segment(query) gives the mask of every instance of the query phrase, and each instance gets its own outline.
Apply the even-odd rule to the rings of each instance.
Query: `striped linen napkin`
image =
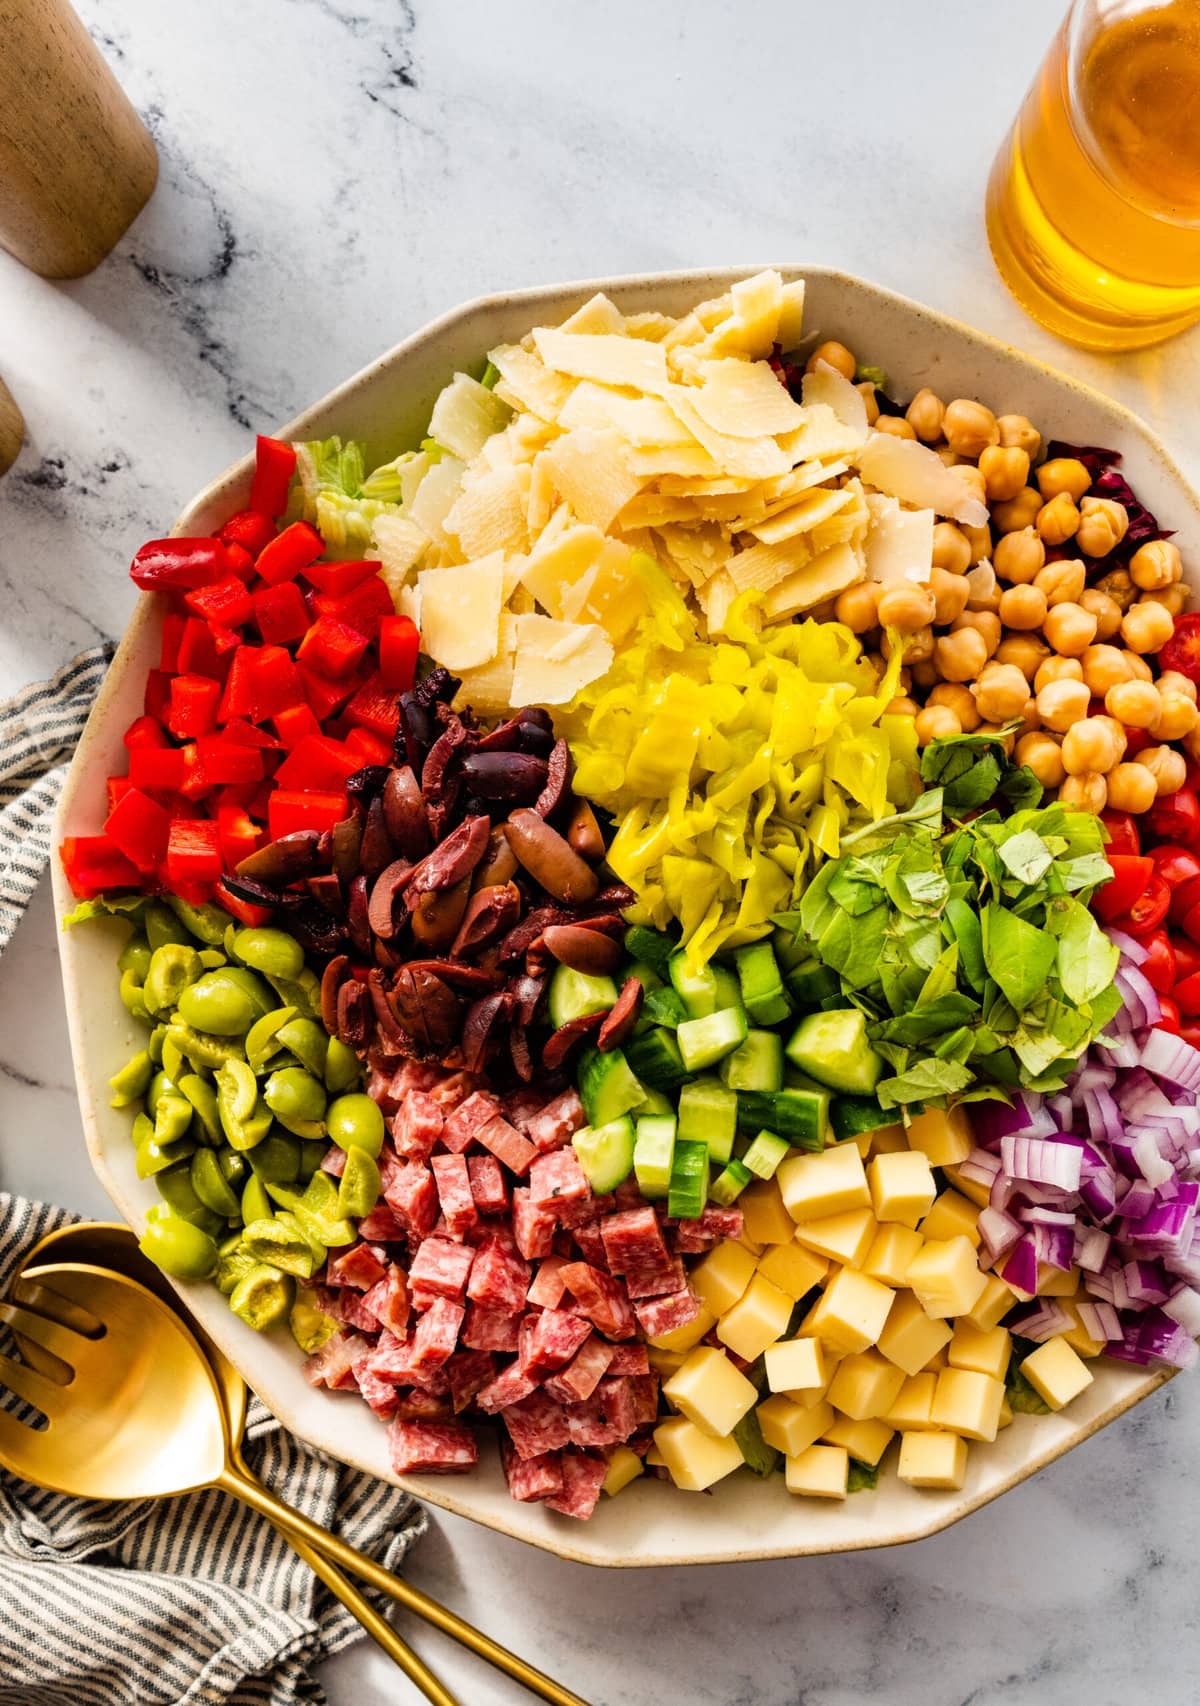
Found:
[[[87,1502],[44,1491],[0,1471],[0,1706],[313,1706],[322,1706],[326,1696],[310,1674],[312,1666],[353,1642],[363,1631],[266,1522],[222,1493],[212,1490],[165,1501],[122,1503]],[[247,1459],[254,1472],[282,1499],[394,1569],[429,1525],[423,1507],[394,1487],[325,1459],[287,1434],[256,1399],[249,1407]],[[25,1252],[48,1231],[77,1217],[0,1192],[0,1296],[5,1292]]]

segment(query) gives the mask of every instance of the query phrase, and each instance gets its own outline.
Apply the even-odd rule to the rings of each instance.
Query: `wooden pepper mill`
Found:
[[[77,277],[92,270],[110,251],[149,198],[158,176],[155,144],[67,0],[0,0],[0,243],[29,268],[49,278]]]
[[[0,379],[0,475],[6,473],[18,455],[24,436],[24,423],[19,409],[4,383]]]

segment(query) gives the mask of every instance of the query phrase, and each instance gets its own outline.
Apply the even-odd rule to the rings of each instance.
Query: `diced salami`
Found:
[[[520,1502],[534,1502],[561,1495],[565,1489],[559,1452],[547,1452],[531,1459],[522,1459],[507,1441],[501,1441],[502,1461],[511,1498]]]
[[[501,1411],[524,1400],[534,1392],[538,1384],[537,1378],[526,1371],[517,1363],[513,1362],[477,1393],[476,1402],[479,1408],[489,1414]]]
[[[516,1176],[523,1177],[528,1171],[537,1153],[532,1144],[501,1116],[497,1114],[473,1134],[476,1142],[489,1151]]]
[[[553,1309],[559,1304],[567,1288],[561,1277],[561,1270],[566,1264],[566,1258],[552,1253],[541,1261],[527,1293],[527,1302],[542,1308]]]
[[[340,1179],[344,1174],[347,1162],[347,1153],[336,1145],[331,1145],[323,1157],[321,1163],[321,1170],[328,1173],[332,1176]]]
[[[474,1302],[468,1302],[461,1338],[463,1345],[473,1349],[513,1352],[518,1349],[520,1317],[505,1309],[486,1307]]]
[[[568,1365],[545,1379],[543,1386],[549,1395],[564,1404],[583,1402],[590,1397],[602,1377],[612,1368],[619,1348],[609,1344],[594,1333],[590,1334]]]
[[[463,1300],[476,1255],[472,1247],[432,1234],[423,1240],[411,1262],[409,1270],[409,1291],[418,1309],[427,1309],[435,1297],[442,1297],[458,1303]]]
[[[373,1248],[368,1242],[361,1242],[350,1247],[328,1263],[326,1276],[329,1286],[350,1286],[362,1291],[369,1291],[386,1273],[388,1264],[384,1251]]]
[[[522,1256],[530,1261],[551,1254],[556,1221],[554,1210],[532,1203],[528,1189],[521,1188],[513,1190],[512,1203],[513,1225],[517,1246]]]
[[[336,1391],[345,1390],[358,1391],[357,1381],[353,1367],[344,1370],[334,1379],[329,1382],[330,1389]]]
[[[684,1220],[674,1223],[670,1239],[676,1252],[682,1255],[703,1253],[726,1238],[738,1239],[742,1236],[744,1223],[743,1211],[736,1207],[721,1207],[711,1204],[706,1206],[700,1217],[694,1220]]]
[[[455,1110],[474,1092],[477,1080],[473,1075],[465,1072],[453,1072],[439,1077],[430,1090],[430,1094],[447,1116]]]
[[[599,1221],[592,1221],[574,1228],[573,1234],[574,1240],[584,1260],[601,1271],[607,1272],[607,1254]]]
[[[540,1153],[557,1150],[569,1141],[570,1136],[587,1122],[580,1098],[574,1088],[569,1088],[547,1103],[520,1128]]]
[[[524,1135],[530,1136],[529,1126],[546,1105],[544,1095],[536,1091],[523,1089],[503,1097],[503,1111],[507,1119]]]
[[[389,1426],[389,1446],[392,1468],[397,1474],[458,1472],[473,1467],[478,1459],[477,1441],[469,1428],[459,1422],[405,1421],[395,1420]]]
[[[598,1448],[624,1442],[637,1427],[635,1398],[630,1379],[607,1376],[600,1380],[594,1393],[586,1402],[567,1407],[568,1426],[572,1443],[584,1447]]]
[[[646,1346],[635,1342],[612,1347],[613,1355],[608,1372],[614,1376],[643,1376],[651,1372]]]
[[[427,1387],[415,1386],[399,1394],[394,1414],[402,1420],[413,1420],[425,1418],[452,1420],[453,1412],[444,1395]]]
[[[379,1322],[368,1302],[368,1295],[347,1287],[334,1294],[337,1300],[337,1318],[346,1326],[363,1333],[373,1334],[379,1330]]]
[[[397,1103],[402,1102],[410,1094],[430,1091],[443,1076],[442,1070],[435,1065],[406,1058],[391,1077],[388,1086],[388,1095]]]
[[[418,1321],[413,1340],[415,1365],[422,1371],[441,1367],[454,1352],[465,1312],[463,1307],[443,1297],[436,1297]]]
[[[442,1136],[446,1118],[437,1102],[426,1091],[414,1090],[402,1099],[392,1122],[392,1134],[397,1153],[403,1158],[423,1162],[429,1159],[437,1142]]]
[[[594,1512],[607,1471],[607,1463],[604,1458],[586,1453],[564,1452],[561,1463],[564,1485],[562,1493],[547,1496],[544,1501],[548,1508],[579,1520],[586,1520]]]
[[[633,1271],[661,1270],[669,1266],[670,1256],[652,1207],[648,1205],[635,1209],[625,1209],[605,1217],[600,1224],[610,1270],[617,1275]]]
[[[360,1393],[378,1416],[386,1418],[395,1414],[400,1400],[400,1394],[395,1386],[374,1373],[369,1358],[363,1358],[353,1369]]]
[[[634,1307],[638,1323],[647,1338],[653,1339],[692,1323],[700,1313],[698,1301],[689,1286],[677,1292],[638,1302]]]
[[[520,1346],[521,1366],[534,1377],[539,1379],[568,1363],[591,1333],[589,1324],[578,1316],[556,1309],[548,1309],[525,1318],[525,1322],[533,1321],[527,1338]]]
[[[499,1111],[499,1102],[493,1095],[476,1091],[456,1106],[446,1119],[441,1136],[441,1140],[446,1149],[454,1153],[462,1153],[468,1148],[480,1130],[496,1117]]]
[[[546,1452],[558,1450],[567,1444],[570,1436],[565,1412],[562,1407],[541,1390],[536,1390],[517,1402],[508,1405],[500,1413],[518,1455],[523,1459],[535,1458]]]
[[[614,1209],[616,1200],[612,1192],[597,1196],[590,1192],[573,1202],[559,1203],[558,1216],[560,1226],[573,1229],[597,1220]]]
[[[636,1176],[631,1173],[615,1189],[616,1206],[620,1210],[641,1208],[644,1202]]]
[[[634,1315],[622,1284],[610,1275],[585,1262],[566,1264],[562,1276],[580,1313],[608,1338],[616,1340],[632,1337],[635,1330]]]
[[[434,1155],[430,1163],[443,1215],[451,1232],[457,1236],[464,1235],[478,1225],[479,1215],[471,1189],[466,1157],[455,1154]]]
[[[304,1365],[305,1376],[311,1385],[335,1388],[339,1379],[369,1352],[371,1348],[367,1340],[356,1334],[339,1332],[335,1334],[315,1353],[308,1358]]]
[[[453,1408],[456,1413],[466,1409],[479,1392],[495,1378],[496,1368],[493,1352],[474,1349],[468,1349],[455,1352],[444,1367],[449,1383]]]
[[[531,1200],[535,1205],[561,1206],[590,1198],[593,1193],[573,1149],[566,1148],[536,1156],[530,1168],[529,1184]]]
[[[413,1377],[409,1363],[412,1346],[410,1341],[402,1339],[388,1330],[384,1330],[374,1346],[370,1348],[368,1361],[372,1372],[392,1384],[411,1383]]]
[[[364,1239],[374,1243],[385,1244],[396,1242],[403,1238],[404,1230],[391,1208],[384,1202],[379,1202],[359,1224],[359,1232]]]
[[[425,1164],[408,1162],[401,1165],[385,1191],[387,1203],[393,1210],[407,1234],[418,1239],[424,1238],[433,1229],[437,1216],[437,1195],[431,1170]]]
[[[505,1309],[514,1314],[519,1314],[524,1306],[531,1276],[529,1264],[519,1252],[507,1248],[494,1236],[477,1250],[467,1287],[467,1296],[474,1302],[492,1309]]]
[[[632,1391],[634,1411],[634,1423],[637,1428],[648,1426],[656,1422],[659,1408],[659,1378],[657,1373],[650,1372],[630,1378],[629,1384]]]
[[[411,1309],[406,1276],[403,1269],[397,1264],[393,1264],[379,1282],[363,1298],[364,1305],[370,1310],[379,1326],[387,1329],[398,1336],[406,1331]]]
[[[508,1184],[499,1161],[489,1153],[468,1156],[467,1164],[470,1187],[477,1211],[482,1216],[504,1214],[510,1207],[510,1197]]]
[[[381,1179],[381,1187],[385,1192],[405,1164],[396,1153],[394,1147],[390,1141],[385,1140],[377,1161]]]
[[[665,1267],[654,1269],[632,1269],[623,1276],[629,1296],[634,1300],[665,1295],[683,1289],[687,1283],[686,1273],[681,1260],[677,1256],[668,1258]]]

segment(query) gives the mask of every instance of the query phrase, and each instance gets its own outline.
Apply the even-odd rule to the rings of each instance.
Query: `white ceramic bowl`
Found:
[[[409,1476],[398,1483],[432,1503],[573,1560],[613,1566],[714,1562],[833,1552],[896,1544],[938,1531],[1029,1476],[1155,1390],[1165,1376],[1099,1363],[1094,1383],[1066,1414],[1018,1418],[992,1445],[972,1445],[966,1486],[959,1492],[920,1492],[884,1472],[877,1490],[837,1503],[793,1498],[778,1475],[763,1483],[743,1473],[718,1484],[709,1497],[686,1494],[652,1479],[636,1483],[583,1524],[509,1499],[494,1446],[485,1445],[479,1470],[465,1477]],[[978,397],[999,412],[1023,412],[1050,437],[1118,448],[1137,494],[1176,531],[1186,559],[1200,560],[1200,501],[1154,434],[1126,409],[1072,379],[931,310],[853,277],[818,267],[780,266],[781,273],[808,279],[807,328],[845,341],[863,360],[883,366],[902,397],[927,384],[943,398]],[[418,442],[434,399],[456,368],[476,366],[492,345],[516,340],[535,324],[556,324],[599,288],[629,312],[657,308],[676,315],[756,269],[742,268],[596,280],[482,298],[451,312],[397,346],[282,429],[285,438],[353,437],[368,442],[368,466]],[[83,1122],[92,1164],[115,1204],[139,1232],[157,1191],[135,1175],[128,1115],[110,1108],[106,1080],[140,1044],[140,1031],[117,999],[113,958],[122,927],[103,923],[60,935],[63,977]],[[234,1317],[215,1287],[180,1286],[182,1298],[268,1406],[298,1435],[336,1457],[391,1480],[383,1423],[355,1398],[309,1388],[287,1333],[260,1337]],[[145,673],[158,659],[159,617],[152,595],[138,605],[77,751],[61,804],[58,835],[95,833],[105,814],[105,777],[126,768],[121,733],[141,708]],[[201,492],[182,512],[174,532],[205,535],[245,502],[252,470],[249,455]],[[53,891],[60,919],[74,904],[56,858]]]

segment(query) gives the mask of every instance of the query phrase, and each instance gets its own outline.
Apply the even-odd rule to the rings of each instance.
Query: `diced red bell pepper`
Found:
[[[231,629],[239,627],[250,619],[252,611],[251,597],[243,581],[234,574],[226,579],[188,593],[184,599],[188,607],[207,622]]]
[[[252,509],[245,509],[232,516],[219,531],[220,538],[229,545],[235,544],[246,551],[252,559],[256,559],[263,549],[276,535],[276,528],[271,518]]]
[[[353,727],[345,736],[345,746],[358,755],[363,765],[385,765],[391,762],[393,754],[393,742],[386,739],[363,727]]]
[[[364,684],[347,706],[347,715],[351,722],[368,729],[386,739],[393,739],[399,726],[399,691],[385,687],[376,672]]]
[[[361,685],[361,677],[353,675],[340,681],[332,680],[301,664],[297,666],[305,697],[319,723],[323,725],[354,695]]]
[[[255,708],[254,721],[263,722],[290,706],[303,701],[304,690],[293,658],[287,650],[277,645],[264,645],[260,650],[254,664],[254,690]]]
[[[261,588],[253,594],[253,613],[262,639],[268,643],[284,643],[301,638],[307,631],[310,619],[303,595],[294,581],[286,581],[276,586]]]
[[[170,701],[166,720],[168,728],[179,737],[196,736],[210,732],[216,727],[218,705],[222,696],[219,682],[205,676],[185,674],[174,677],[171,683]]]
[[[223,866],[217,823],[209,819],[175,820],[170,827],[166,864],[169,879],[172,884],[187,882],[215,882],[222,876]]]
[[[307,522],[298,521],[287,527],[265,546],[257,559],[256,568],[263,580],[272,586],[291,579],[314,562],[324,551],[324,542],[318,532]]]
[[[320,674],[333,679],[340,679],[350,674],[360,662],[368,643],[367,637],[357,628],[327,616],[320,616],[307,631],[297,651],[297,659]]]
[[[272,719],[277,735],[285,748],[293,751],[304,739],[321,734],[321,726],[308,702],[302,702],[274,715]]]
[[[211,792],[212,785],[207,777],[199,753],[198,745],[193,741],[182,747],[185,769],[184,778],[180,791],[186,800],[197,801],[202,799]]]
[[[159,873],[159,880],[162,886],[175,894],[177,898],[192,906],[199,907],[208,904],[213,899],[214,885],[211,881],[191,881],[184,879],[171,879],[165,862]]]
[[[286,507],[297,458],[292,444],[259,434],[256,439],[256,461],[250,496],[250,509],[266,516],[278,517]]]
[[[370,639],[377,638],[382,617],[394,613],[392,598],[387,585],[377,576],[365,580],[341,597],[319,592],[313,596],[313,606],[319,615],[327,616],[356,628]]]
[[[123,735],[123,743],[129,752],[141,747],[163,747],[167,745],[167,738],[158,719],[144,715],[135,719]]]
[[[237,805],[224,803],[218,806],[216,815],[219,842],[225,863],[229,868],[235,868],[239,862],[257,850],[261,841],[260,832],[244,808]]]
[[[130,751],[129,776],[133,785],[142,789],[161,792],[180,792],[184,783],[187,763],[183,748],[139,746]]]
[[[201,735],[197,743],[200,762],[207,780],[213,787],[229,783],[256,782],[264,775],[263,751],[258,747],[238,746],[222,734]]]
[[[226,543],[226,551],[232,574],[244,583],[248,583],[255,575],[254,557],[241,545],[235,542]]]
[[[1200,901],[1196,901],[1190,908],[1180,921],[1185,934],[1193,943],[1200,944]]]
[[[255,905],[232,893],[223,880],[217,883],[214,895],[215,902],[247,928],[256,928],[270,923],[273,915],[272,909]]]
[[[1093,910],[1106,922],[1114,922],[1117,918],[1125,915],[1144,892],[1153,875],[1153,865],[1149,856],[1137,856],[1108,854],[1108,861],[1113,873],[1110,881],[1097,889],[1092,901]]]
[[[1200,1017],[1200,972],[1196,972],[1177,982],[1170,993],[1180,1012],[1191,1018]]]
[[[131,789],[133,785],[127,775],[122,776],[109,776],[106,781],[107,814],[111,815],[124,794]]]
[[[363,767],[359,756],[337,741],[318,735],[305,738],[286,757],[276,773],[276,784],[284,789],[324,792],[343,791],[347,778]]]
[[[231,743],[240,746],[253,746],[268,750],[278,750],[281,744],[271,733],[243,718],[230,718],[223,727],[224,738]]]
[[[1136,821],[1131,814],[1109,810],[1100,815],[1109,838],[1105,851],[1109,855],[1139,855],[1141,851],[1139,832]]]
[[[148,671],[144,690],[143,705],[145,714],[160,721],[164,718],[170,702],[170,684],[173,676],[161,669],[152,669]]]
[[[163,615],[160,663],[162,671],[173,672],[179,667],[179,651],[188,618],[177,612],[168,611]]]
[[[386,688],[408,692],[413,686],[420,641],[418,629],[410,617],[400,614],[394,614],[381,617],[378,644],[381,682]]]
[[[138,869],[117,847],[107,834],[65,838],[61,844],[60,855],[65,873],[75,895],[80,898],[91,898],[107,890],[119,888],[140,888],[142,879]]]
[[[142,871],[154,871],[166,854],[170,824],[169,814],[164,808],[135,786],[129,786],[105,821],[104,831],[124,855]]]
[[[1185,786],[1174,793],[1160,797],[1151,808],[1147,816],[1148,827],[1159,840],[1191,848],[1200,845],[1200,799],[1194,790]]]
[[[171,589],[192,590],[225,578],[230,571],[223,543],[215,538],[180,537],[154,540],[142,546],[133,559],[130,569],[131,579],[143,590],[161,591]]]
[[[1118,928],[1141,939],[1158,929],[1165,921],[1169,907],[1171,891],[1161,877],[1152,874],[1146,887],[1125,914],[1111,922]]]
[[[1161,672],[1173,671],[1181,673],[1194,682],[1200,683],[1200,614],[1184,614],[1176,617],[1173,634],[1158,651],[1158,664]]]
[[[209,627],[218,657],[220,673],[218,679],[222,682],[231,659],[231,654],[243,643],[240,631],[224,627],[213,622]]]
[[[1155,990],[1161,994],[1171,992],[1177,980],[1176,954],[1166,930],[1159,929],[1146,939],[1143,945],[1146,951],[1146,957],[1139,968]]]
[[[244,644],[232,656],[218,713],[218,721],[224,725],[234,718],[257,722],[254,690],[254,671],[259,649]]]
[[[219,680],[223,672],[222,661],[209,625],[200,617],[193,615],[186,619],[178,650],[176,667],[179,673],[205,675]]]
[[[383,564],[378,560],[341,560],[325,563],[315,563],[305,570],[305,578],[322,593],[338,597],[342,597],[373,575],[377,575]]]
[[[325,831],[344,819],[349,812],[346,793],[310,792],[282,789],[276,789],[270,796],[268,812],[268,827],[270,838],[275,840],[286,834],[304,830]]]

